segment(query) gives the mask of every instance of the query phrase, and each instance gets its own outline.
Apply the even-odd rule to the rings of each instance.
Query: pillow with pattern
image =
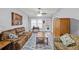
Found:
[[[68,33],[65,34],[60,37],[61,42],[62,40],[63,45],[68,46],[71,44],[75,43],[75,42],[70,36]]]
[[[18,38],[18,36],[12,33],[10,33],[9,36],[10,39],[14,39]]]

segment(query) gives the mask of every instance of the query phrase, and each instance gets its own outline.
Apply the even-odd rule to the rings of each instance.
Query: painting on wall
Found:
[[[12,12],[12,26],[17,25],[22,25],[22,16],[14,12]]]

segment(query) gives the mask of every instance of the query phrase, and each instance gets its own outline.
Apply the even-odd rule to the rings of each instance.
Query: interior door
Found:
[[[61,18],[60,21],[60,25],[61,29],[60,27],[61,36],[62,35],[66,33],[70,33],[70,19],[68,18]]]
[[[59,36],[60,34],[60,20],[56,19],[55,21],[54,19],[53,26],[53,30],[54,36]]]

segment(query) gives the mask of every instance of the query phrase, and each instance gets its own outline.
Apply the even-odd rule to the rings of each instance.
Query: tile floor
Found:
[[[23,47],[22,50],[50,50],[54,49],[53,40],[53,36],[51,32],[45,32],[45,36],[48,36],[48,45],[38,45],[38,47],[36,47],[36,34],[38,33],[33,33],[29,40],[27,42]]]

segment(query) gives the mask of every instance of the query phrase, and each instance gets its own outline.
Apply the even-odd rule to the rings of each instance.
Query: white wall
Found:
[[[43,24],[43,29],[39,30],[42,31],[52,31],[52,18],[48,17],[30,17],[30,22],[31,22],[31,19],[35,19],[38,20],[38,19],[46,21],[45,22],[45,24]],[[49,26],[49,30],[47,30],[47,26]],[[29,26],[31,27],[31,25]],[[32,28],[30,28],[30,29],[31,29]],[[31,24],[31,23],[30,23],[30,24]]]
[[[79,35],[79,20],[72,18],[71,21],[71,34],[74,34]]]
[[[79,8],[63,8],[57,13],[56,13],[55,17],[65,17],[72,18],[79,19]]]
[[[28,31],[28,16],[24,14],[21,10],[13,8],[1,8],[0,11],[0,29],[3,29],[3,31],[14,28],[19,27],[25,27],[26,31]],[[22,20],[23,24],[22,25],[14,26],[11,25],[12,18],[11,17],[11,12],[14,12],[19,14],[23,16],[23,22]]]
[[[70,30],[71,28],[71,33],[74,34],[75,34],[79,35],[79,8],[64,8],[62,9],[57,13],[56,14],[53,18],[57,17],[58,18],[62,18],[60,17],[64,18],[63,17],[71,18],[71,26]]]

